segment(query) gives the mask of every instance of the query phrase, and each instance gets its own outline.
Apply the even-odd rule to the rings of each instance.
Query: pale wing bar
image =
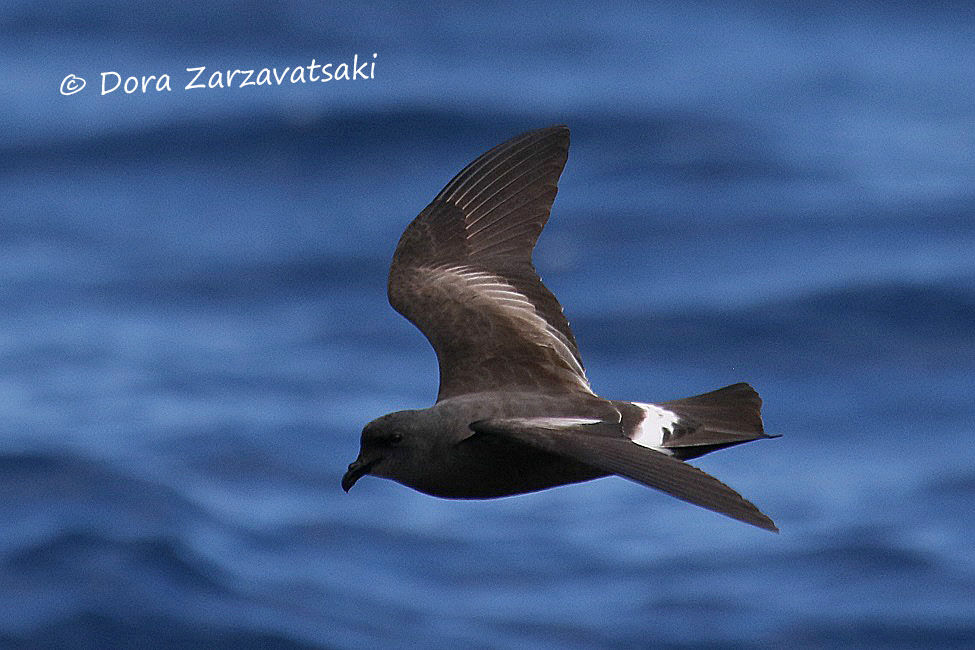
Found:
[[[476,304],[483,309],[492,312],[487,318],[509,321],[532,344],[549,348],[554,351],[565,370],[565,379],[588,393],[592,394],[590,385],[569,341],[545,319],[539,314],[534,303],[501,276],[466,266],[450,266],[429,270],[431,286],[439,286],[444,294],[451,293],[451,298],[462,304]]]

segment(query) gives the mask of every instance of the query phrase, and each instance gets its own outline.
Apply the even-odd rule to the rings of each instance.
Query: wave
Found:
[[[25,515],[35,510],[54,509],[63,525],[97,523],[103,517],[137,526],[150,523],[165,531],[169,526],[207,518],[207,513],[169,487],[130,475],[102,461],[87,458],[66,452],[0,453],[0,479],[5,497],[0,509]]]
[[[197,622],[170,617],[139,614],[120,615],[107,611],[82,610],[61,619],[44,623],[22,636],[0,635],[0,641],[13,647],[104,648],[215,648],[228,650],[254,648],[322,648],[323,646],[302,641],[280,634],[243,627],[235,628],[218,621]]]
[[[619,312],[573,319],[573,326],[586,347],[608,357],[628,355],[635,348],[654,358],[679,359],[703,353],[720,358],[733,358],[756,353],[776,363],[790,364],[800,360],[813,366],[873,362],[931,364],[975,353],[975,340],[971,336],[971,323],[975,322],[975,283],[966,277],[924,283],[880,282],[866,286],[844,286],[738,309],[690,309],[687,313],[641,314]]]
[[[54,581],[53,588],[70,590],[89,584],[92,575],[100,574],[102,580],[115,581],[122,586],[138,575],[138,580],[126,586],[137,590],[162,588],[155,584],[151,587],[144,583],[161,581],[184,596],[193,593],[215,596],[225,596],[231,593],[229,577],[216,566],[195,554],[186,544],[171,536],[123,539],[90,530],[64,530],[49,539],[9,555],[3,562],[4,570],[10,574],[30,579],[36,586]]]

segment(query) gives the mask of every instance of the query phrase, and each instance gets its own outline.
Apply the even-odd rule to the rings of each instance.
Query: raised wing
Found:
[[[558,300],[542,283],[531,262],[531,252],[547,220],[569,147],[569,130],[562,125],[523,134],[492,149],[465,167],[407,227],[395,252],[389,278],[388,292],[390,304],[424,333],[437,353],[441,375],[438,401],[463,394],[500,389],[591,392],[573,335]]]

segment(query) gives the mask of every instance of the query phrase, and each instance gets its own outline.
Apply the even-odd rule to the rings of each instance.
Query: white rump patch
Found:
[[[631,438],[634,443],[671,455],[672,451],[663,447],[664,435],[664,428],[673,433],[675,425],[680,419],[678,415],[673,412],[652,404],[633,402],[634,405],[642,409],[645,414],[643,419],[638,425]]]

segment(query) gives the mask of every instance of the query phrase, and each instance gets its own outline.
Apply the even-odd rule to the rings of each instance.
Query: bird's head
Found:
[[[423,469],[422,462],[427,450],[429,436],[420,435],[424,426],[422,411],[407,411],[391,413],[376,419],[366,425],[362,430],[359,455],[355,461],[348,466],[348,470],[342,478],[342,487],[347,493],[358,479],[367,474],[390,479],[410,485],[412,477],[419,475]]]

